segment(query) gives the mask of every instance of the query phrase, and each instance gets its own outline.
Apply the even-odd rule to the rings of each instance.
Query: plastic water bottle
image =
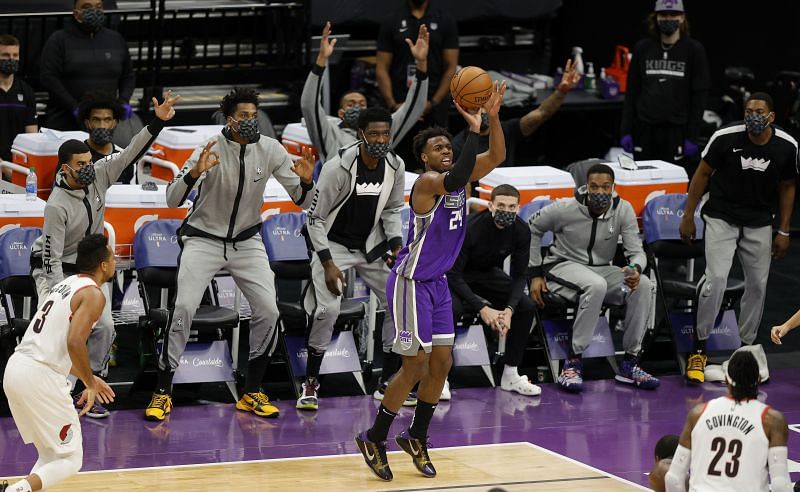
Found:
[[[624,272],[624,279],[634,276],[636,272],[635,267],[631,264],[629,264]],[[623,296],[627,296],[631,291],[630,287],[626,284],[624,280],[621,286],[621,291]]]
[[[594,71],[593,62],[586,62],[586,73],[584,79],[584,90],[591,93],[596,92],[597,88],[596,81],[596,76]]]
[[[37,176],[35,172],[35,167],[30,167],[28,175],[26,179],[26,187],[25,185],[26,199],[28,201],[35,201],[37,198]]]
[[[583,48],[576,46],[572,48],[572,53],[574,61],[574,65],[575,69],[580,75],[584,75],[584,63],[582,57]]]

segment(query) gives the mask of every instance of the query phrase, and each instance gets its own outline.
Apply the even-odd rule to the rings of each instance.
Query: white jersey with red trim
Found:
[[[67,346],[67,340],[72,316],[71,301],[74,295],[80,290],[87,287],[99,288],[96,283],[91,277],[83,275],[73,275],[54,286],[31,321],[21,343],[15,348],[17,352],[48,366],[58,373],[62,374],[66,377],[70,372],[72,365]]]
[[[689,490],[699,492],[724,491],[729,492],[745,492],[768,491],[768,454],[769,442],[763,424],[763,418],[770,407],[757,400],[744,400],[738,403],[729,396],[716,398],[708,402],[691,432],[691,461]]]

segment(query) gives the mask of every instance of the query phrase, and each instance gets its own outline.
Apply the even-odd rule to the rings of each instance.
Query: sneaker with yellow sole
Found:
[[[689,382],[699,384],[704,382],[705,378],[704,372],[707,362],[707,355],[696,353],[689,356],[687,363],[687,367],[686,378]]]
[[[170,414],[172,405],[171,397],[169,394],[161,393],[153,393],[151,400],[145,411],[145,419],[153,421],[162,421]]]
[[[279,409],[271,404],[266,394],[259,392],[257,393],[245,393],[242,397],[236,404],[237,410],[251,412],[261,417],[270,418],[277,418],[279,415]]]

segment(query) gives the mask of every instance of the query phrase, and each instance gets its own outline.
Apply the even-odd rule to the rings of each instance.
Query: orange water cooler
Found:
[[[38,196],[44,200],[48,198],[53,186],[58,166],[58,149],[66,140],[73,139],[84,141],[88,139],[88,133],[80,131],[70,131],[64,132],[45,129],[38,133],[22,133],[17,135],[12,144],[12,162],[25,168],[35,167],[37,178]],[[28,173],[12,167],[12,183],[24,189]]]

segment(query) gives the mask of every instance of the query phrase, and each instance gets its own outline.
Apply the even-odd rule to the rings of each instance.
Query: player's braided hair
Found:
[[[750,352],[741,351],[733,354],[727,366],[727,374],[731,387],[731,396],[738,402],[744,399],[755,399],[758,393],[759,369],[758,364],[755,358]]]
[[[258,106],[258,92],[251,88],[235,87],[231,92],[224,96],[220,104],[220,109],[225,117],[232,116],[235,112],[239,103],[251,103]]]

